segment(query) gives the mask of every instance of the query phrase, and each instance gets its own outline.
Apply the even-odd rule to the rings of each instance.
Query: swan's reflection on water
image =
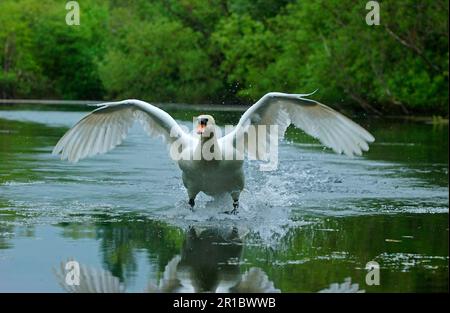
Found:
[[[251,268],[243,274],[240,271],[240,262],[242,251],[242,233],[235,227],[212,228],[190,227],[186,234],[180,255],[175,256],[167,265],[164,272],[164,277],[158,285],[150,283],[147,291],[152,292],[262,292],[280,292],[268,278],[264,271],[255,267]]]
[[[268,278],[264,271],[259,268],[253,267],[243,274],[240,271],[240,263],[242,251],[244,233],[239,231],[237,227],[225,228],[212,228],[190,227],[186,235],[179,260],[177,273],[180,281],[180,286],[179,291],[198,292],[280,292]]]
[[[269,279],[262,269],[253,267],[242,274],[240,270],[240,262],[242,251],[244,232],[240,232],[237,227],[224,227],[220,228],[212,227],[196,227],[192,226],[187,230],[180,253],[172,258],[165,267],[163,276],[158,283],[150,281],[145,292],[221,292],[225,293],[232,292],[250,292],[269,293],[280,292]],[[124,292],[125,288],[120,282],[118,278],[113,276],[111,272],[107,271],[94,269],[80,263],[80,274],[79,285],[69,285],[66,281],[67,272],[65,268],[66,262],[62,262],[60,269],[54,271],[61,287],[68,292]]]
[[[281,292],[261,268],[253,267],[242,273],[240,268],[242,264],[241,257],[246,232],[234,226],[228,227],[205,227],[191,226],[186,232],[180,253],[174,256],[167,264],[159,281],[149,281],[147,287],[143,292],[154,293],[212,292],[229,293],[277,293]],[[53,270],[60,286],[67,292],[84,292],[97,293],[101,292],[114,293],[119,293],[127,291],[125,287],[118,278],[109,271],[94,269],[79,263],[79,285],[68,284],[66,279],[69,273],[66,267],[67,262],[61,262],[60,268]],[[365,292],[360,290],[358,284],[352,284],[350,278],[346,278],[343,284],[333,283],[329,287],[318,292],[336,292],[340,293],[357,292]]]

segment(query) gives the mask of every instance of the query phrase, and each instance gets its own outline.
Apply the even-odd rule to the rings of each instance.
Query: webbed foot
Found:
[[[236,215],[238,212],[239,202],[238,200],[234,200],[233,203],[233,209],[230,211],[226,211],[223,213],[230,214]]]

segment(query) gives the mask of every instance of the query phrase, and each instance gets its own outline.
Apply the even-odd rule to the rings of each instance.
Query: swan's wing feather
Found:
[[[292,124],[301,129],[309,135],[317,139],[326,146],[332,149],[337,153],[344,153],[349,156],[360,155],[369,149],[368,143],[375,141],[373,136],[363,128],[340,113],[325,105],[308,98],[311,94],[288,94],[273,92],[265,95],[245,112],[242,116],[235,130],[221,140],[229,142],[245,134],[250,125],[278,125],[278,134],[282,138],[288,126]]]
[[[136,120],[140,121],[145,131],[152,137],[161,137],[169,144],[178,139],[182,140],[183,145],[189,145],[192,140],[192,136],[185,132],[168,113],[148,103],[138,100],[126,100],[118,102],[104,103],[98,108],[87,115],[71,128],[59,141],[52,152],[56,155],[61,153],[61,159],[67,159],[71,162],[76,162],[81,159],[98,154],[106,153],[121,143],[128,133],[129,129]]]
[[[334,283],[330,284],[329,288],[321,289],[323,290],[318,291],[318,293],[365,293],[365,290],[363,290],[359,288],[359,284],[356,283],[352,284],[351,282],[351,278],[349,277],[345,279],[343,283],[339,284],[340,283]]]
[[[182,286],[180,281],[177,276],[177,267],[182,258],[177,254],[166,266],[164,270],[163,276],[159,283],[159,287],[152,283],[149,283],[145,292],[152,293],[161,293],[159,292],[165,293],[176,292],[176,289]]]
[[[87,267],[80,263],[79,284],[77,285],[70,285],[66,283],[66,277],[65,262],[61,262],[59,269],[53,269],[59,285],[66,291],[72,293],[122,293],[125,291],[118,278],[113,276],[109,271],[97,270]]]

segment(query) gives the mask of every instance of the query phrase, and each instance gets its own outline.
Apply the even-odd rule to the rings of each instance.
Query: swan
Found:
[[[52,268],[53,272],[60,287],[65,291],[69,293],[126,293],[126,288],[122,282],[109,271],[93,268],[83,264],[79,264],[79,284],[69,285],[66,280],[67,276],[66,263],[73,260],[59,262],[61,266]],[[220,292],[225,293],[279,293],[282,291],[275,287],[273,282],[261,268],[252,267],[242,274],[237,274],[240,276],[238,282],[234,285],[227,288],[221,288]],[[147,288],[142,291],[144,293],[181,293],[194,288],[189,285],[189,280],[182,280],[179,278],[178,267],[181,260],[181,256],[177,255],[168,262],[165,268],[158,285],[151,281],[149,282]],[[321,289],[316,293],[365,293],[365,289],[360,289],[359,283],[352,283],[351,278],[347,276],[342,283],[331,283],[328,288]],[[196,289],[195,292],[200,292]]]
[[[140,121],[145,131],[152,137],[161,137],[168,145],[171,157],[176,161],[182,172],[182,180],[187,192],[189,205],[193,210],[197,194],[201,192],[213,196],[225,193],[231,195],[233,202],[233,210],[225,212],[236,214],[239,206],[239,196],[244,187],[243,155],[246,151],[250,159],[267,160],[268,154],[265,148],[275,139],[282,138],[288,126],[292,124],[337,153],[349,156],[360,155],[369,149],[368,144],[376,139],[366,130],[348,118],[331,108],[310,98],[315,92],[307,94],[290,94],[270,91],[244,112],[236,126],[223,136],[213,117],[203,114],[195,118],[196,127],[195,131],[189,132],[186,128],[179,124],[165,111],[144,101],[134,99],[98,104],[96,109],[84,117],[63,135],[54,148],[52,154],[57,155],[61,154],[61,159],[76,162],[87,157],[108,152],[124,140],[130,128],[136,120]],[[257,134],[253,142],[257,143],[256,149],[248,149],[242,142],[248,143],[251,134]],[[276,124],[277,129],[267,128],[262,133],[255,131],[255,127],[263,127]]]
[[[253,266],[243,273],[241,264],[245,238],[248,233],[247,229],[234,226],[218,226],[210,227],[206,225],[192,225],[187,229],[180,251],[166,265],[159,281],[151,280],[147,282],[147,288],[142,292],[151,293],[183,293],[187,292],[226,293],[280,293],[281,291],[261,268]],[[126,292],[126,286],[108,270],[98,269],[90,267],[85,264],[76,262],[73,258],[69,258],[52,268],[58,283],[65,291],[73,293],[121,293]],[[328,288],[317,291],[321,293],[343,293],[364,292],[357,283],[351,283],[351,278],[347,277],[342,284],[336,283],[330,284]],[[67,277],[74,279],[75,272],[78,271],[78,284],[69,284]]]
[[[281,291],[274,287],[274,283],[270,281],[266,273],[261,269],[256,267],[252,267],[243,274],[238,272],[234,278],[238,280],[230,285],[223,281],[223,287],[204,291],[195,289],[190,280],[183,277],[183,273],[179,273],[179,264],[181,260],[180,255],[176,255],[166,265],[159,284],[149,281],[146,289],[141,292],[146,293],[174,293],[197,292],[219,292],[217,289],[222,293],[280,293]],[[69,293],[126,293],[126,288],[123,283],[109,271],[93,268],[83,264],[79,264],[79,284],[68,284],[66,279],[67,275],[66,264],[72,260],[60,262],[60,267],[52,268],[54,274],[60,287],[65,291]],[[338,289],[330,292],[345,292]],[[326,290],[321,292],[327,292]]]

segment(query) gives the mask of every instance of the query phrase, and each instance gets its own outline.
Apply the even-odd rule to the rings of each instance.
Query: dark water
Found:
[[[108,154],[70,164],[51,156],[50,152],[61,135],[85,113],[79,112],[0,110],[0,291],[62,291],[51,269],[70,258],[94,268],[107,270],[120,280],[128,291],[143,291],[150,282],[158,286],[168,268],[174,264],[181,286],[176,291],[230,291],[248,270],[256,268],[281,292],[315,292],[349,277],[367,292],[435,292],[448,290],[448,126],[391,120],[368,120],[359,121],[375,135],[376,141],[365,156],[351,159],[333,154],[297,130],[289,129],[287,140],[280,145],[279,168],[274,172],[260,172],[256,162],[246,163],[247,187],[241,198],[240,215],[230,216],[222,213],[231,203],[222,199],[213,200],[203,195],[198,198],[196,212],[189,212],[178,168],[169,158],[164,145],[157,140],[150,139],[136,126],[123,144]],[[366,264],[369,260],[380,263],[380,285],[366,286]],[[237,123],[240,112],[213,113],[218,124]],[[187,126],[197,111],[170,111],[177,119],[185,121]]]

